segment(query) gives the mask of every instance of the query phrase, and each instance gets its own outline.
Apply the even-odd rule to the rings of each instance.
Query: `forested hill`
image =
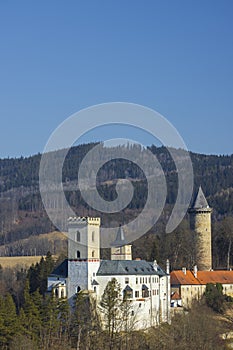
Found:
[[[39,191],[39,170],[41,154],[25,158],[10,158],[0,160],[0,218],[1,222],[0,237],[0,245],[20,239],[54,230],[43,208]],[[193,166],[195,179],[195,190],[201,184],[211,207],[214,208],[213,218],[218,220],[225,215],[233,215],[233,156],[202,155],[190,152]],[[135,214],[142,210],[145,203],[147,194],[145,177],[141,169],[133,163],[122,159],[115,159],[105,164],[98,173],[97,184],[100,193],[106,200],[112,200],[116,197],[115,184],[117,179],[127,178],[132,180],[134,188],[134,197],[124,212],[126,220],[130,220]],[[69,150],[63,166],[63,173],[64,187],[67,199],[78,215],[101,215],[88,207],[81,197],[79,191],[70,191],[69,186],[77,183],[78,169],[83,158],[96,144],[92,143],[74,147]],[[177,192],[177,174],[175,164],[166,148],[153,146],[149,149],[156,155],[166,176],[168,192],[166,202],[167,208],[171,208],[175,203]],[[53,152],[54,162],[61,157],[61,151]],[[102,220],[103,224],[109,221],[109,216],[102,215]],[[133,155],[138,149],[129,145]],[[118,219],[115,214],[114,221]],[[91,159],[92,163],[96,159]]]
[[[233,155],[228,156],[224,155],[219,156],[198,154],[190,152],[192,162],[194,171],[195,183],[195,189],[201,184],[206,195],[217,211],[221,214],[232,212],[233,208],[232,205],[228,205],[228,199],[232,199],[233,181]],[[25,193],[38,191],[39,171],[41,153],[27,158],[14,158],[0,159],[0,191],[2,195],[15,189],[20,188],[23,193],[22,187],[25,188]],[[144,179],[143,174],[139,168],[127,161],[117,159],[106,164],[98,174],[98,183],[100,184],[110,180],[120,179],[118,178]],[[63,169],[63,175],[64,181],[77,181],[78,168],[84,156],[97,144],[92,143],[78,146],[71,148],[67,155]],[[149,148],[157,157],[167,177],[168,186],[172,188],[176,188],[177,178],[175,171],[175,165],[170,156],[166,148],[153,146]],[[175,198],[175,191],[169,190],[167,199],[167,203],[174,204]],[[54,157],[60,158],[60,151],[54,152]],[[141,204],[136,202],[136,206],[140,208]]]

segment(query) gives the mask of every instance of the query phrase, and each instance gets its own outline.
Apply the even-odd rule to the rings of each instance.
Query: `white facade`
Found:
[[[158,276],[152,275],[147,275],[146,277],[143,275],[121,275],[119,276],[114,275],[110,276],[98,276],[97,280],[99,284],[97,295],[97,299],[100,303],[100,301],[108,282],[114,277],[121,286],[122,291],[121,295],[123,296],[124,288],[128,285],[132,290],[132,297],[127,298],[131,303],[131,309],[133,312],[132,314],[135,318],[134,323],[135,329],[145,329],[157,325],[161,322],[166,322],[167,320],[164,314],[161,320],[160,313],[160,307],[159,282],[160,280]],[[149,286],[148,292],[148,296],[142,293],[146,291],[141,289],[143,285]]]
[[[123,297],[125,288],[127,288],[130,295],[127,299],[130,303],[131,314],[134,319],[134,329],[145,329],[159,324],[162,322],[170,322],[170,278],[169,273],[165,273],[157,264],[156,261],[152,263],[144,260],[132,260],[131,250],[131,246],[125,243],[124,234],[122,230],[117,234],[117,238],[112,249],[112,260],[105,260],[101,261],[99,258],[100,250],[99,244],[100,230],[100,220],[97,218],[69,218],[69,229],[68,258],[66,262],[67,273],[63,275],[63,280],[66,284],[67,296],[72,305],[74,295],[81,290],[89,291],[93,297],[97,299],[97,306],[100,302],[101,298],[108,283],[111,279],[115,278],[121,287],[121,296]],[[56,282],[60,272],[59,268],[48,278],[48,286],[50,290]],[[119,260],[116,259],[117,251],[118,246],[120,249],[121,255]],[[122,256],[127,257],[122,260]]]

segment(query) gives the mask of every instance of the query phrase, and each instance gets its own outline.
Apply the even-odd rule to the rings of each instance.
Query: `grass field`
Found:
[[[3,268],[13,268],[18,267],[27,268],[36,263],[40,261],[41,257],[42,256],[18,256],[14,257],[0,257],[0,264],[2,267]]]

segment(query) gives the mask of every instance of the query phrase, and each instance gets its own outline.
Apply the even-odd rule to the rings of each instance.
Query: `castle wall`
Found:
[[[97,301],[100,302],[102,296],[105,288],[107,284],[112,278],[116,278],[121,287],[121,296],[123,296],[123,291],[127,284],[132,288],[133,292],[132,298],[130,298],[131,302],[131,310],[133,313],[133,317],[134,329],[145,329],[159,324],[159,322],[168,322],[168,310],[170,314],[170,293],[167,300],[167,295],[164,295],[168,290],[169,286],[169,281],[167,277],[162,277],[162,279],[155,275],[119,275],[117,276],[113,275],[111,276],[97,276],[97,280],[99,283],[97,297]],[[149,289],[149,297],[143,297],[142,292],[142,285],[145,284]],[[163,299],[160,298],[160,289],[163,294]],[[163,306],[161,306],[161,302],[163,302]],[[160,287],[160,283],[163,285]],[[103,313],[101,317],[104,317]]]

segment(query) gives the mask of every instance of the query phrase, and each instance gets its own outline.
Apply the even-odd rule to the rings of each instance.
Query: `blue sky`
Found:
[[[190,150],[201,153],[214,154],[233,154],[233,20],[233,1],[229,0],[123,1],[62,1],[58,0],[24,1],[8,1],[0,0],[0,112],[1,122],[0,157],[14,157],[31,155],[42,151],[47,140],[54,129],[69,116],[81,109],[99,103],[115,101],[131,102],[144,105],[156,110],[168,119],[178,130]],[[111,137],[127,136],[127,130],[103,128],[84,137],[82,141],[102,140]],[[134,136],[146,144],[150,143],[150,138],[136,130]]]

